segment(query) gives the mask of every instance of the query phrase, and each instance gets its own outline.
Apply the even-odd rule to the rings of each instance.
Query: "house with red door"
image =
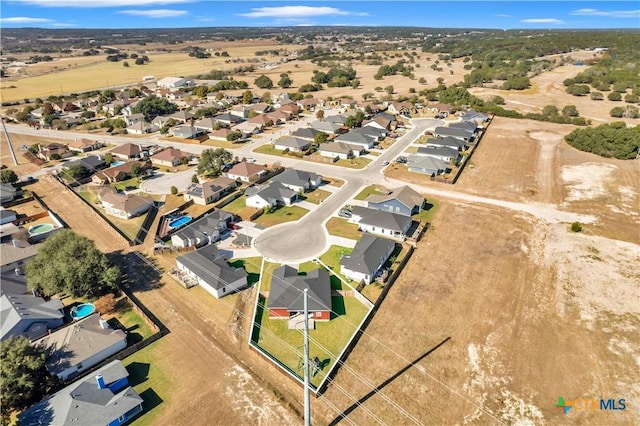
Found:
[[[308,288],[308,310],[311,318],[316,321],[329,321],[331,317],[331,287],[329,273],[323,269],[317,269],[309,272],[305,275],[299,275],[297,269],[284,264],[273,272],[268,301],[268,311],[270,319],[289,319],[304,313],[304,290]]]

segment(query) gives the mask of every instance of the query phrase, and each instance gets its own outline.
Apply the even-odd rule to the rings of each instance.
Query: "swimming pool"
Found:
[[[175,228],[179,227],[188,223],[192,220],[192,216],[186,216],[186,215],[179,218],[175,219],[170,222],[169,223],[169,228]]]
[[[122,165],[126,163],[125,161],[115,161],[110,164],[111,167],[118,166]]]
[[[76,306],[72,308],[70,313],[71,317],[75,320],[83,318],[92,314],[95,312],[95,306],[91,303],[85,303]]]
[[[43,223],[45,224],[40,224],[29,227],[28,230],[29,235],[32,236],[42,234],[51,231],[54,227],[53,225],[48,223]]]

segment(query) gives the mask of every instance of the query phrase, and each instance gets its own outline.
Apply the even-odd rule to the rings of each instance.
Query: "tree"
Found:
[[[422,76],[419,80],[419,83],[422,84],[426,84],[427,82],[427,80],[423,77]]]
[[[242,133],[239,131],[231,131],[226,137],[227,141],[232,142],[234,142],[242,138]]]
[[[324,132],[318,132],[314,137],[314,143],[318,145],[327,141],[328,139],[328,134]]]
[[[600,92],[594,91],[596,92],[591,92],[590,96],[592,100],[602,100],[604,99],[604,95]]]
[[[573,117],[577,117],[579,116],[579,112],[576,106],[572,105],[566,105],[562,110],[562,115],[564,116]]]
[[[273,81],[267,76],[263,74],[262,75],[254,80],[254,84],[258,87],[264,89],[269,89],[273,88]]]
[[[266,91],[267,92],[264,92],[261,98],[261,102],[268,104],[270,104],[272,100],[272,97],[270,92]]]
[[[391,85],[387,86],[386,86],[384,90],[385,90],[387,94],[392,95],[394,92],[394,87]]]
[[[250,90],[246,90],[242,95],[242,102],[245,104],[250,104],[253,98],[253,95],[251,91]]]
[[[9,183],[13,183],[18,181],[18,176],[13,170],[9,169],[4,169],[0,170],[0,183],[4,184]]]
[[[113,161],[113,154],[109,153],[105,153],[104,160],[106,165],[110,165]]]
[[[26,264],[26,277],[29,288],[42,290],[45,295],[51,295],[61,292],[67,293],[74,297],[79,297],[83,296],[94,297],[116,289],[120,274],[119,268],[111,263],[105,255],[98,250],[92,241],[69,230],[61,230],[46,239],[41,245],[37,255]]]
[[[212,176],[219,176],[225,164],[231,162],[233,157],[232,153],[222,148],[217,148],[215,149],[205,149],[201,154],[197,170],[199,175]]]
[[[193,174],[191,180],[192,183],[197,183],[195,184],[199,183],[199,180],[197,174]]]
[[[81,164],[75,164],[63,170],[60,174],[65,180],[70,180],[77,181],[86,177],[89,173],[85,166]]]
[[[278,82],[278,86],[282,88],[290,88],[293,83],[293,81],[290,76],[286,73],[282,73],[281,75],[280,73],[280,79]]]
[[[177,188],[178,187],[172,186],[171,185],[170,190],[171,194],[173,195],[177,195],[179,192]]]
[[[0,364],[0,384],[3,390],[0,395],[3,413],[25,408],[42,397],[53,383],[45,368],[46,355],[43,349],[36,345],[31,345],[27,338],[20,336],[18,337],[11,337],[2,342]]]
[[[616,92],[612,92],[608,94],[607,98],[611,101],[620,101],[622,100],[622,96],[620,93]]]
[[[139,178],[144,172],[142,165],[138,162],[136,161],[131,165],[130,174],[135,177]]]
[[[547,105],[543,108],[542,113],[543,115],[547,117],[553,117],[558,115],[558,109],[556,106],[552,105]]]
[[[129,67],[129,65],[128,61],[124,61],[123,64],[124,67]]]
[[[571,230],[574,232],[581,232],[583,229],[582,224],[579,222],[573,222],[571,226]]]
[[[320,120],[324,118],[324,110],[320,109],[316,112],[316,118]]]
[[[157,116],[171,114],[177,111],[178,107],[167,99],[165,98],[160,98],[149,96],[139,101],[133,109],[133,113],[143,113],[147,121],[153,120]]]

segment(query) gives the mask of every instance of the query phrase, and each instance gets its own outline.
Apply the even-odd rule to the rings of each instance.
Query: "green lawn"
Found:
[[[143,399],[143,413],[140,414],[129,424],[139,426],[160,424],[162,411],[158,406],[164,402],[168,402],[172,396],[172,390],[174,387],[170,377],[164,374],[165,369],[158,365],[158,360],[163,358],[161,339],[122,360],[129,374],[129,383],[134,389]]]
[[[372,160],[362,157],[359,157],[347,160],[343,159],[340,159],[336,162],[331,164],[349,168],[361,169],[368,165]]]
[[[128,334],[127,338],[130,343],[136,343],[154,334],[154,330],[149,325],[132,307],[122,312],[118,312],[116,317],[123,326],[126,327]]]
[[[111,184],[111,186],[117,190],[123,190],[128,187],[133,187],[138,188],[140,184],[140,180],[138,178],[134,177],[123,181]]]
[[[253,150],[253,152],[272,155],[282,156],[284,155],[282,150],[274,148],[274,146],[268,143],[267,143]]]
[[[352,248],[335,245],[331,245],[325,253],[320,256],[320,260],[324,263],[335,273],[339,274],[340,270],[340,261],[343,255],[352,253]]]
[[[413,215],[413,219],[422,221],[431,222],[438,210],[440,205],[438,201],[434,199],[430,198],[426,202],[425,207],[420,213]]]
[[[276,210],[275,212],[263,214],[253,222],[265,227],[273,226],[278,224],[297,220],[304,216],[309,211],[299,206],[285,206]]]
[[[315,330],[310,330],[310,356],[319,358],[322,363],[322,371],[310,379],[313,386],[318,386],[335,362],[336,358],[346,345],[367,313],[369,309],[354,297],[348,297],[334,296],[332,300],[332,309],[335,313],[329,322],[315,322]],[[303,335],[301,330],[288,330],[286,319],[279,319],[269,320],[268,315],[268,300],[261,298],[263,305],[258,311],[257,316],[260,326],[255,328],[253,337],[259,346],[289,368],[296,374],[302,378],[303,372],[301,365],[301,355],[303,351]]]
[[[372,185],[367,187],[366,187],[358,194],[354,197],[354,199],[359,200],[365,200],[369,195],[376,194],[380,194],[376,186]]]
[[[260,291],[266,292],[270,291],[271,282],[273,271],[282,265],[277,263],[265,262],[264,269],[260,286]]]
[[[86,201],[91,204],[95,204],[99,202],[98,195],[93,191],[77,191],[78,195]]]
[[[242,217],[243,220],[248,220],[251,215],[257,211],[257,209],[252,207],[247,207],[246,204],[244,195],[242,195],[236,199],[222,208],[224,210]]]
[[[260,269],[262,258],[260,257],[252,257],[250,258],[232,259],[228,263],[233,267],[238,268],[243,268],[247,271],[248,275],[248,284],[250,287],[257,283],[259,279],[260,273]]]
[[[347,219],[333,217],[326,223],[327,230],[329,234],[337,236],[351,239],[355,240],[359,240],[362,234],[358,229],[358,224],[353,223],[349,223]]]

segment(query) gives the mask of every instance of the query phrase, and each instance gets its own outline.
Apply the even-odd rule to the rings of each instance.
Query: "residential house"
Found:
[[[88,156],[80,158],[76,160],[68,161],[63,164],[63,169],[68,169],[73,167],[79,165],[83,167],[87,170],[93,173],[99,170],[103,169],[107,166],[105,161],[103,157],[96,155],[88,155]]]
[[[410,155],[407,162],[408,170],[414,172],[428,175],[434,177],[445,173],[449,168],[448,163],[438,158],[422,155]]]
[[[451,137],[444,137],[442,138],[431,138],[427,140],[426,146],[438,146],[447,147],[458,151],[462,151],[466,150],[468,146],[466,142],[463,140]]]
[[[213,117],[204,117],[194,122],[194,127],[208,132],[223,128],[228,128],[228,124],[223,124]]]
[[[52,105],[54,110],[59,113],[66,113],[70,112],[79,111],[80,110],[79,106],[71,102],[63,101],[59,102]]]
[[[153,200],[147,198],[136,194],[124,194],[116,192],[113,188],[107,187],[99,192],[99,198],[106,213],[110,215],[118,217],[122,219],[129,219],[145,213],[150,209],[153,204]]]
[[[247,120],[248,123],[256,124],[261,126],[261,129],[265,129],[265,128],[273,126],[275,124],[273,120],[267,115],[258,115],[254,117]],[[278,123],[276,124],[280,124],[282,123]]]
[[[143,113],[133,113],[135,114],[128,115],[124,117],[125,122],[127,126],[131,126],[138,123],[143,122],[145,121],[145,117]]]
[[[59,299],[52,299],[46,302],[43,298],[30,295],[13,295],[3,294],[0,298],[0,309],[1,313],[0,330],[0,340],[4,341],[6,339],[13,336],[23,336],[31,340],[39,338],[47,334],[49,330],[55,329],[64,325],[64,314],[63,310],[64,306]]]
[[[297,100],[297,105],[304,110],[313,111],[318,107],[322,107],[323,105],[323,101],[313,98],[305,98],[298,101]]]
[[[405,215],[358,206],[355,206],[352,211],[352,216],[348,221],[358,224],[361,231],[396,238],[403,238],[411,226],[412,222],[411,217]]]
[[[209,139],[219,140],[226,141],[229,134],[234,133],[234,131],[228,128],[221,128],[221,129],[213,131],[209,134]]]
[[[387,111],[392,114],[396,114],[408,115],[415,109],[414,105],[410,102],[404,101],[406,102],[393,102],[388,105]]]
[[[62,158],[67,158],[74,155],[68,148],[67,145],[59,143],[51,143],[45,146],[39,145],[39,150],[37,156],[46,161],[50,161],[57,157]]]
[[[339,124],[344,127],[347,117],[356,113],[352,110],[350,110],[343,114],[341,114],[333,115],[325,117],[321,120],[319,121],[324,121]]]
[[[240,132],[246,136],[259,133],[263,131],[264,127],[263,125],[258,123],[254,123],[246,121],[232,126],[232,130]]]
[[[272,120],[274,124],[278,125],[283,123],[292,119],[292,114],[289,112],[279,110],[275,110],[266,114],[267,117]]]
[[[96,150],[102,147],[102,143],[94,140],[90,140],[85,138],[76,139],[68,143],[68,147],[71,151],[84,153],[89,151]]]
[[[15,187],[9,183],[0,184],[0,203],[3,204],[10,202],[19,197],[22,196],[23,191],[20,189]]]
[[[303,139],[313,142],[314,141],[317,134],[322,133],[322,132],[313,128],[302,128],[302,127],[297,129],[291,133],[291,136],[296,138]]]
[[[194,203],[200,205],[206,205],[216,201],[237,188],[237,180],[222,176],[211,181],[202,183],[192,183],[187,189],[184,194],[185,201],[193,200]]]
[[[340,261],[340,273],[352,280],[369,284],[373,281],[385,263],[389,259],[395,248],[395,243],[388,239],[366,234],[364,234],[353,249],[350,255],[344,255]]]
[[[173,89],[183,87],[188,87],[193,85],[193,81],[185,78],[179,77],[166,77],[157,81],[157,86],[161,88]]]
[[[291,114],[292,117],[298,117],[301,111],[301,108],[295,103],[289,103],[287,104],[281,105],[279,109],[277,110],[282,111]]]
[[[329,142],[325,143],[320,143],[319,148],[320,155],[333,158],[347,159],[359,156],[363,154],[365,150],[362,146],[353,144],[338,142]]]
[[[127,143],[114,148],[109,151],[113,156],[126,160],[142,157],[143,153],[142,147],[137,144]]]
[[[229,229],[234,219],[234,214],[221,210],[214,210],[203,217],[191,223],[172,234],[171,239],[172,244],[177,247],[199,247],[219,241],[228,228]]]
[[[357,145],[361,146],[365,150],[370,150],[374,145],[375,139],[365,134],[351,131],[340,135],[334,138],[334,142],[339,142],[346,143],[352,145]]]
[[[343,124],[330,121],[325,119],[323,120],[318,120],[311,123],[310,128],[332,135],[343,133],[346,130]]]
[[[381,111],[383,107],[381,105],[373,103],[374,102],[362,102],[358,107],[358,109],[363,110],[361,111],[366,112],[367,108],[368,107],[372,114],[376,114],[380,112]]]
[[[449,124],[449,128],[460,128],[475,134],[478,129],[478,125],[474,122],[468,121],[461,121],[459,122],[451,123]]]
[[[172,116],[168,115],[159,115],[154,118],[151,122],[151,124],[156,126],[160,129],[164,126],[168,124],[171,124],[172,120],[174,122],[176,121],[170,117]]]
[[[304,313],[304,289],[308,290],[308,311],[313,321],[329,321],[331,317],[332,304],[330,278],[328,272],[323,269],[316,269],[304,275],[298,275],[298,270],[288,265],[284,265],[273,271],[271,286],[268,299],[268,312],[269,318],[274,319],[282,318],[287,319]]]
[[[254,182],[264,175],[268,172],[267,167],[253,163],[248,163],[244,161],[234,165],[233,167],[226,172],[223,173],[223,175],[231,179],[238,180],[245,182]]]
[[[125,332],[119,329],[115,330],[110,327],[106,320],[102,319],[99,313],[95,313],[72,323],[66,327],[61,328],[35,341],[34,346],[44,349],[46,356],[46,368],[50,374],[57,377],[60,381],[65,382],[84,372],[127,347],[127,337]]]
[[[2,238],[2,243],[0,246],[1,267],[0,272],[0,295],[21,295],[29,293],[27,287],[24,267],[28,261],[36,255],[40,245],[29,243],[25,234],[25,230],[11,223],[7,223],[0,226],[0,231]],[[3,325],[5,321],[5,311],[3,306],[1,316]]]
[[[473,132],[470,132],[465,129],[461,128],[449,127],[436,127],[434,131],[434,136],[439,137],[453,137],[464,141],[468,144],[473,138]]]
[[[219,251],[215,245],[207,245],[197,250],[178,257],[176,259],[177,268],[184,273],[196,281],[205,290],[213,296],[219,299],[224,296],[241,290],[248,287],[247,273],[244,269],[231,267]]]
[[[155,132],[161,130],[157,125],[145,122],[146,121],[139,121],[135,123],[130,125],[126,129],[128,134],[136,134],[140,135]]]
[[[424,206],[425,202],[424,197],[407,185],[394,189],[383,194],[371,194],[365,200],[368,208],[400,214],[407,216],[411,216],[420,212]]]
[[[453,114],[456,112],[455,108],[448,104],[440,103],[434,103],[436,104],[429,105],[428,108],[429,109],[434,112],[439,113],[445,113],[449,115]]]
[[[472,110],[468,110],[460,114],[460,120],[465,121],[473,122],[479,124],[485,123],[489,121],[490,117],[488,114],[483,113]]]
[[[16,211],[8,209],[3,208],[5,207],[0,207],[0,225],[3,225],[17,220],[18,215]]]
[[[290,206],[297,198],[297,192],[292,190],[279,182],[273,182],[267,185],[250,187],[245,192],[246,197],[245,202],[248,207],[252,207],[260,209],[266,207],[273,208],[279,205],[283,205]]]
[[[416,152],[416,155],[420,155],[433,157],[444,161],[456,163],[460,160],[460,153],[458,150],[443,146],[428,145],[423,147],[419,147]]]
[[[371,138],[375,141],[379,141],[385,138],[387,134],[386,130],[371,126],[364,126],[362,127],[353,129],[349,132],[355,132]]]
[[[86,425],[100,425],[117,426],[125,424],[143,411],[143,400],[128,383],[128,373],[121,361],[115,360],[97,370],[91,375],[73,383],[40,402],[35,404],[18,415],[18,421],[24,425],[59,425],[63,426]]]
[[[219,114],[212,117],[215,121],[226,127],[234,126],[246,120],[244,118],[230,113],[222,113],[224,114]]]
[[[169,167],[173,167],[177,166],[181,164],[183,158],[189,159],[191,156],[191,154],[170,147],[163,150],[155,154],[150,157],[152,164]]]
[[[322,176],[312,172],[301,171],[294,169],[288,169],[276,176],[270,181],[274,182],[278,182],[288,188],[296,192],[308,192],[318,187],[322,182]]]
[[[312,143],[311,141],[291,136],[286,136],[273,142],[274,148],[282,150],[287,150],[295,152],[303,152],[309,149]]]
[[[169,118],[173,119],[177,122],[186,123],[190,121],[194,116],[194,114],[188,111],[178,111],[174,113],[169,115]]]
[[[190,125],[181,125],[183,126],[178,126],[172,129],[173,136],[181,138],[190,139],[194,139],[207,133],[206,130]]]
[[[271,111],[272,109],[270,105],[266,103],[261,102],[259,103],[250,105],[249,108],[252,111],[254,111],[259,114],[265,114]]]
[[[384,113],[380,113],[375,116],[370,120],[363,122],[363,127],[373,127],[384,130],[390,130],[396,127],[397,122],[393,116],[389,114]]]

